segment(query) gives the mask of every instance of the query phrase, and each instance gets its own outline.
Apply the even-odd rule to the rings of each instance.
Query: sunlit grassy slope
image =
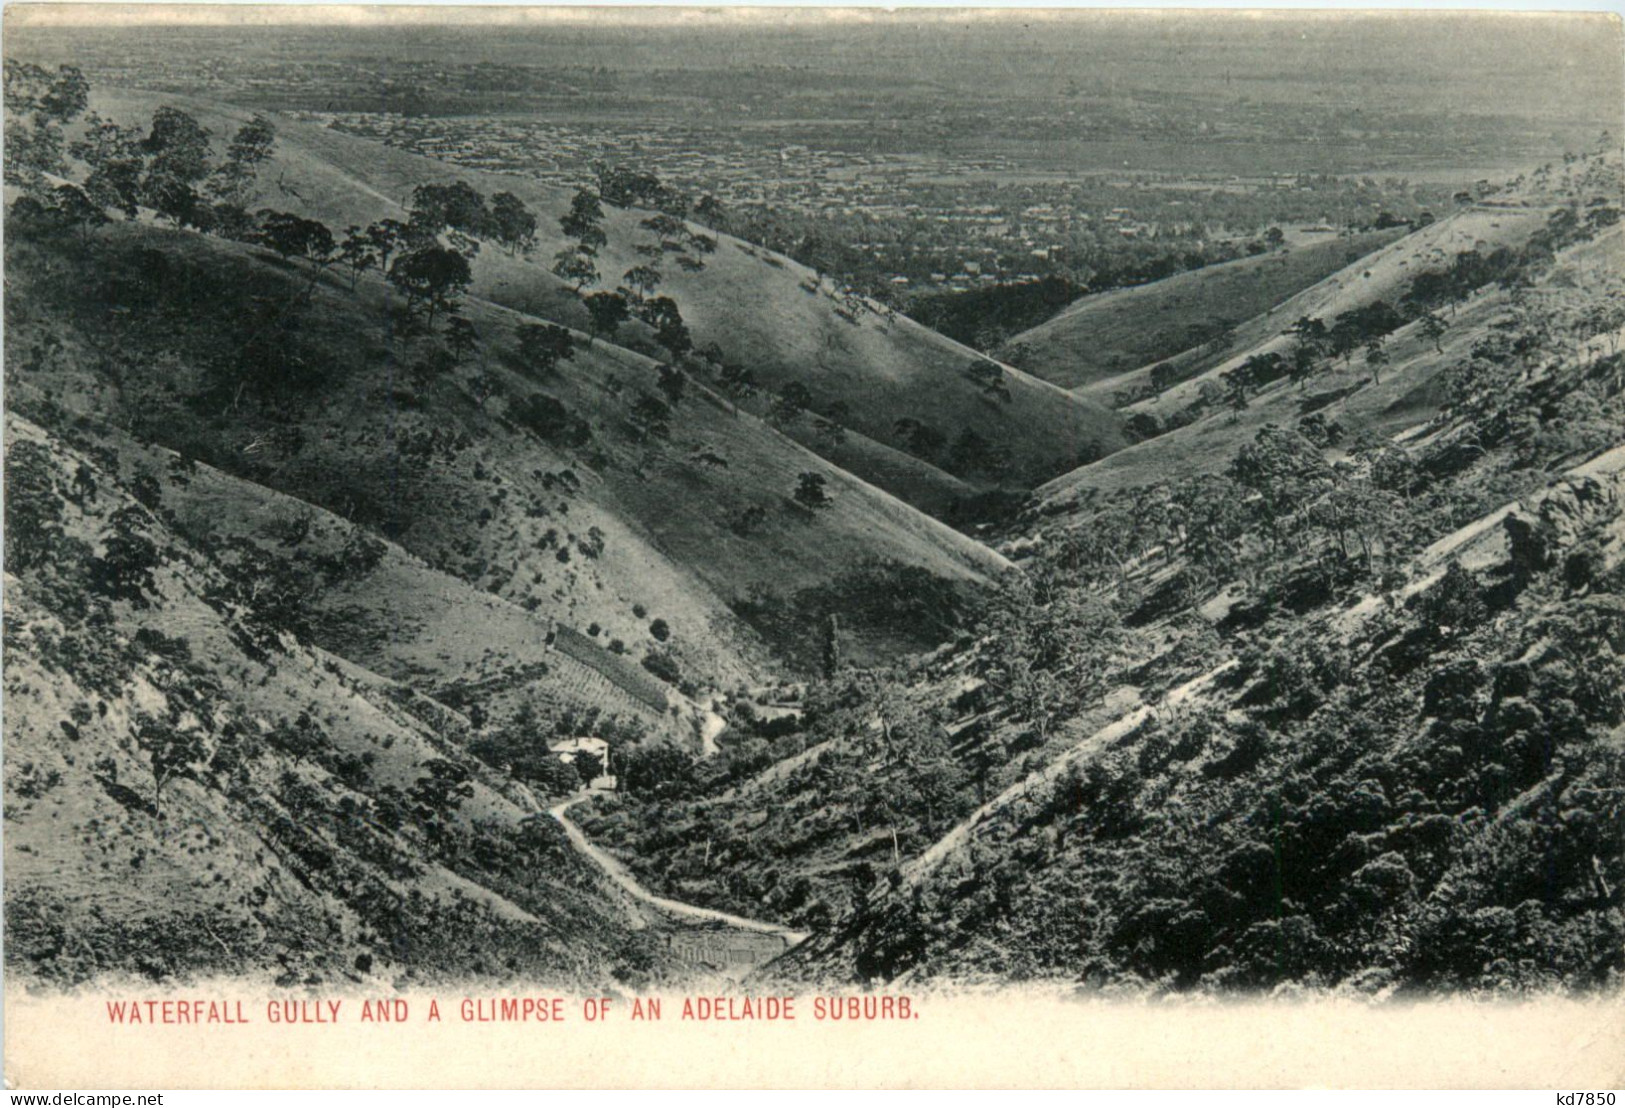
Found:
[[[129,427],[138,435],[328,510],[400,544],[428,565],[538,615],[568,622],[636,659],[656,648],[670,651],[690,674],[709,683],[730,683],[756,675],[774,650],[803,661],[828,611],[845,613],[866,652],[921,645],[941,627],[895,617],[899,571],[955,588],[983,581],[1003,564],[996,554],[811,453],[748,413],[737,413],[695,384],[672,412],[669,434],[641,441],[627,416],[638,399],[657,395],[654,362],[599,340],[543,380],[531,377],[514,356],[514,329],[529,317],[474,298],[463,309],[480,336],[480,349],[453,367],[433,360],[445,352],[438,335],[408,335],[382,281],[364,280],[354,294],[330,274],[282,326],[277,365],[244,364],[264,355],[253,340],[297,294],[306,277],[264,251],[198,235],[127,224],[103,229],[76,263],[48,258],[26,243],[13,250],[11,350],[60,345],[47,374],[18,369],[12,402],[84,409]],[[535,429],[536,396],[547,396],[584,429],[576,446]],[[829,504],[812,511],[791,500],[803,472],[824,480]],[[670,632],[663,646],[649,629],[658,618]]]
[[[1299,387],[1283,379],[1266,386],[1240,413],[1221,403],[1192,423],[1050,482],[1039,491],[1045,502],[1067,501],[1085,490],[1143,483],[1143,473],[1152,472],[1171,478],[1219,469],[1228,463],[1229,447],[1269,421],[1289,427],[1315,411],[1342,423],[1350,435],[1363,428],[1390,434],[1433,416],[1444,398],[1441,375],[1466,357],[1475,339],[1508,307],[1507,294],[1493,287],[1481,290],[1445,322],[1449,324],[1437,350],[1413,322],[1390,335],[1385,348],[1391,363],[1376,376],[1358,353],[1346,362],[1328,358],[1311,380]],[[1222,384],[1221,375],[1254,354],[1288,351],[1291,341],[1285,329],[1303,315],[1330,321],[1339,314],[1383,300],[1397,304],[1415,274],[1448,265],[1455,254],[1473,249],[1486,254],[1501,246],[1519,247],[1547,222],[1548,206],[1466,209],[1383,247],[1234,330],[1237,340],[1224,354],[1206,357],[1194,376],[1167,391],[1129,406],[1124,413],[1145,412],[1161,420],[1197,401],[1204,383]],[[1621,265],[1621,240],[1617,227],[1570,254],[1590,264]],[[1146,370],[1111,380],[1118,387],[1145,384]]]
[[[1200,347],[1216,335],[1274,306],[1403,234],[1402,228],[1348,235],[1330,235],[1286,249],[1188,271],[1152,283],[1085,296],[1047,321],[1011,338],[1002,349],[1004,356],[1015,357],[1026,371],[1066,388],[1077,389]],[[1092,389],[1090,395],[1109,403],[1110,393]]]
[[[815,412],[846,404],[849,429],[891,447],[902,445],[895,424],[908,417],[934,426],[952,440],[967,430],[1009,450],[1014,461],[1008,480],[1028,487],[1122,445],[1118,417],[1057,387],[1007,367],[1008,402],[987,399],[965,371],[977,353],[902,317],[889,320],[872,307],[849,313],[832,286],[803,265],[722,235],[715,253],[703,256],[704,269],[688,273],[667,257],[656,293],[675,298],[698,346],[716,343],[728,360],[743,364],[770,390],[799,382],[811,390]],[[486,194],[511,190],[539,216],[538,242],[530,256],[510,256],[489,244],[475,261],[475,292],[496,303],[583,327],[587,320],[574,293],[549,272],[555,252],[569,245],[557,222],[569,207],[569,193],[520,177],[457,167],[310,125],[279,119],[277,150],[259,172],[260,203],[318,218],[337,228],[402,215],[416,185],[465,180]],[[609,240],[596,261],[605,287],[614,288],[627,270],[647,261],[634,247],[659,241],[640,225],[651,213],[609,208],[604,225]],[[231,134],[248,113],[168,95],[129,93],[100,97],[103,113],[129,122],[144,121],[159,104],[172,103],[192,113],[217,136]],[[876,465],[855,470],[872,483],[920,498],[918,472],[900,482],[897,466]],[[623,342],[653,350],[643,327],[630,326]],[[952,483],[939,479],[923,500],[953,496]],[[864,458],[848,452],[853,465],[862,467]]]

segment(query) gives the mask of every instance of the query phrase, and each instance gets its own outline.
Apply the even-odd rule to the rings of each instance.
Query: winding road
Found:
[[[786,949],[793,947],[808,938],[808,933],[795,931],[779,925],[738,916],[657,896],[641,885],[621,862],[591,842],[582,830],[568,818],[568,809],[589,798],[590,794],[583,792],[548,809],[548,814],[559,822],[573,846],[600,867],[616,885],[633,898],[677,918],[699,922],[715,923],[738,929],[779,936],[786,940]]]

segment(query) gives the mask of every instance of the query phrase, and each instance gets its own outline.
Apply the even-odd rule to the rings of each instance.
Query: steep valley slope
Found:
[[[1261,314],[1405,233],[1400,229],[1334,234],[1253,257],[1241,258],[1140,285],[1092,294],[1073,302],[1050,319],[1005,341],[998,352],[1028,372],[1067,389],[1080,390],[1103,379],[1119,377],[1217,341],[1239,324]],[[1096,388],[1089,393],[1107,401],[1111,395]]]
[[[1009,452],[1010,463],[1000,479],[1027,488],[1122,445],[1119,419],[1101,407],[1006,365],[1004,398],[991,399],[966,371],[978,353],[841,290],[836,282],[780,255],[682,220],[682,238],[691,243],[704,236],[715,244],[709,252],[681,246],[646,226],[656,212],[605,205],[602,228],[608,239],[596,252],[600,287],[613,290],[635,266],[648,266],[660,274],[653,292],[675,299],[698,348],[714,347],[725,361],[744,367],[771,393],[799,383],[811,393],[811,410],[842,424],[850,435],[901,451],[908,445],[896,424],[908,418],[936,428],[952,441],[968,431]],[[512,256],[488,244],[474,261],[474,294],[498,304],[584,329],[589,319],[574,288],[550,272],[554,254],[573,245],[558,223],[571,206],[569,193],[525,178],[443,163],[311,125],[279,119],[276,149],[259,171],[262,202],[343,228],[384,218],[405,219],[416,186],[466,181],[485,195],[510,190],[538,214],[535,248]],[[955,477],[989,485],[988,476],[942,457],[917,461],[905,476],[897,463],[870,464],[871,451],[845,451],[854,474],[915,503],[936,506],[956,498]],[[246,112],[180,97],[121,92],[92,99],[104,116],[139,124],[165,103],[184,107],[216,135],[229,134],[250,117]],[[633,324],[624,340],[657,357],[665,356],[646,328]],[[939,472],[934,484],[923,479],[931,469]]]
[[[656,363],[598,340],[539,381],[512,353],[518,313],[473,300],[464,309],[482,340],[478,354],[449,365],[441,336],[401,333],[382,281],[362,282],[353,293],[332,275],[312,282],[261,250],[187,233],[127,223],[107,229],[78,260],[98,274],[88,289],[75,266],[49,262],[41,245],[18,242],[12,255],[12,406],[43,418],[93,418],[328,510],[409,550],[429,565],[544,618],[567,622],[635,660],[651,649],[669,651],[683,671],[715,688],[759,677],[770,646],[800,665],[815,657],[821,619],[839,611],[878,658],[915,635],[934,636],[941,613],[921,611],[912,627],[894,611],[898,573],[924,588],[970,586],[1000,569],[999,556],[834,467],[697,386],[666,412],[667,427],[645,432],[629,419],[633,407],[657,393]],[[806,509],[791,498],[802,473],[818,474],[828,491],[826,508]]]
[[[1235,344],[1223,352],[1193,351],[1181,371],[1193,374],[1122,409],[1146,421],[1159,432],[1124,452],[1045,483],[1037,497],[1048,506],[1062,505],[1097,490],[1137,485],[1148,470],[1173,480],[1216,471],[1226,463],[1224,444],[1249,436],[1269,422],[1294,427],[1307,418],[1338,426],[1350,441],[1362,432],[1387,436],[1426,423],[1448,403],[1450,373],[1486,341],[1497,343],[1527,320],[1549,315],[1549,307],[1512,280],[1486,277],[1451,302],[1402,312],[1420,279],[1448,271],[1458,257],[1510,258],[1532,246],[1543,256],[1551,255],[1551,222],[1568,214],[1566,206],[1536,201],[1514,207],[1474,209],[1458,213],[1400,239],[1235,329]],[[1329,324],[1341,315],[1389,313],[1389,319],[1342,356],[1321,352],[1311,372],[1299,377],[1287,370],[1296,346],[1290,328],[1304,318]],[[1616,225],[1599,229],[1594,237],[1559,249],[1557,286],[1604,287],[1625,267],[1625,230]],[[1236,398],[1231,376],[1253,358],[1273,361],[1272,377],[1247,386],[1244,397]],[[1145,390],[1149,381],[1149,368],[1110,380],[1111,386]],[[1440,332],[1430,335],[1423,314],[1438,322]]]
[[[477,974],[586,984],[622,967],[651,966],[646,937],[630,933],[615,894],[540,814],[528,793],[464,752],[468,720],[403,686],[346,663],[260,619],[248,603],[255,579],[224,568],[146,507],[115,473],[27,420],[8,415],[5,652],[7,960],[25,978],[70,985],[90,978],[163,980],[219,970],[291,983],[409,983]]]
[[[962,605],[1006,567],[1002,557],[823,460],[695,382],[663,408],[666,426],[638,426],[635,406],[660,392],[654,361],[598,339],[540,378],[514,355],[515,327],[535,319],[470,297],[462,310],[482,339],[476,354],[449,356],[442,333],[411,325],[376,278],[355,287],[252,247],[135,220],[83,236],[12,220],[7,233],[6,669],[8,956],[24,974],[61,984],[128,973],[169,980],[220,969],[292,982],[507,978],[568,983],[651,980],[670,969],[661,926],[636,930],[623,893],[569,844],[537,798],[575,791],[546,744],[573,734],[610,735],[620,755],[642,743],[686,748],[708,733],[714,696],[796,668],[814,668],[834,616],[850,656],[875,660],[941,640]],[[808,507],[792,495],[805,474],[820,477],[823,504]]]
[[[1323,359],[1309,383],[1265,382],[1247,401],[1080,470],[1010,532],[1002,548],[1020,567],[973,633],[889,671],[854,670],[750,711],[716,763],[675,768],[664,781],[596,802],[580,821],[650,884],[723,910],[751,910],[815,934],[762,978],[796,983],[1050,980],[1133,992],[1331,989],[1365,995],[1614,989],[1622,971],[1625,762],[1625,464],[1618,160],[1589,160],[1511,216],[1472,214],[1436,234],[1522,221],[1505,280],[1460,285],[1433,338],[1412,317],[1384,333],[1388,362],[1344,379],[1341,359]],[[1299,398],[1349,388],[1348,404],[1305,422]],[[1354,309],[1367,301],[1320,301],[1318,311]]]
[[[258,172],[259,202],[342,226],[405,216],[417,185],[457,181],[518,194],[541,219],[533,251],[480,243],[454,327],[379,275],[170,224],[148,208],[122,220],[7,189],[5,628],[7,959],[60,985],[118,973],[160,981],[223,968],[293,984],[469,979],[658,985],[673,980],[658,902],[810,939],[764,971],[762,982],[860,984],[1039,979],[1126,990],[1552,991],[1617,987],[1625,967],[1625,444],[1625,299],[1619,162],[1592,155],[1406,236],[1236,325],[1227,344],[1081,385],[1123,412],[976,355],[771,253],[652,212],[605,206],[601,277],[654,260],[701,353],[678,360],[642,322],[592,334],[578,292],[548,271],[570,196],[515,178],[453,167],[286,120]],[[96,104],[133,122],[180,102],[221,139],[248,116],[222,106],[119,93]],[[946,525],[974,499],[1033,494],[1026,510],[972,536]],[[606,767],[583,751],[566,767],[551,742],[603,738],[617,790],[583,795]],[[923,425],[979,451],[917,448]],[[759,395],[730,388],[729,366],[753,373]],[[1176,294],[1208,298],[1197,273]]]

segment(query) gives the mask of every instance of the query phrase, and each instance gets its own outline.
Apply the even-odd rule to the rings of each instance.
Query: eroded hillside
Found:
[[[624,923],[615,895],[540,814],[529,792],[466,754],[467,718],[279,630],[252,607],[255,577],[222,565],[186,540],[99,461],[24,420],[8,417],[5,652],[7,958],[22,975],[66,984],[110,974],[162,979],[218,969],[294,982],[409,982],[478,973],[586,982],[620,967],[651,964]]]

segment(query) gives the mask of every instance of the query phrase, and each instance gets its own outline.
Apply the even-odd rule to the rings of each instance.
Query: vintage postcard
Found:
[[[1625,258],[1621,20],[1593,12],[8,5],[4,23],[4,1075],[11,1088],[1611,1086],[1625,1073]]]

